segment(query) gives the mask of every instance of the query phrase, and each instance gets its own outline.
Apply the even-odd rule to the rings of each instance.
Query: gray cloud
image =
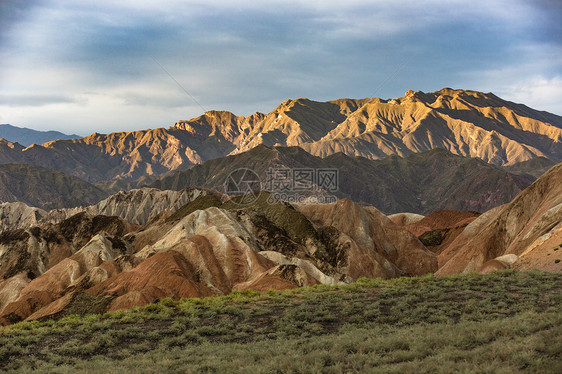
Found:
[[[37,107],[54,104],[68,104],[85,103],[85,100],[79,100],[73,97],[55,94],[50,95],[46,94],[18,94],[12,95],[0,94],[0,106],[17,107]]]
[[[0,91],[10,98],[0,103],[4,121],[23,121],[20,125],[32,126],[36,118],[59,117],[55,123],[81,123],[84,128],[95,126],[113,129],[155,127],[200,114],[201,110],[153,60],[152,55],[207,109],[227,109],[239,114],[270,110],[286,98],[308,97],[319,101],[343,97],[399,97],[408,89],[435,90],[446,86],[502,92],[508,99],[522,97],[521,85],[536,81],[535,88],[554,83],[562,77],[560,22],[555,22],[560,10],[559,2],[477,1],[467,6],[465,1],[420,1],[408,5],[394,1],[292,1],[252,2],[208,1],[124,2],[51,0],[31,3],[12,12],[10,28],[0,31]],[[531,104],[562,114],[561,104],[541,102]],[[16,105],[37,106],[37,111],[10,112]],[[46,111],[46,103],[59,102],[59,111]]]
[[[26,18],[28,10],[36,6],[40,2],[37,0],[2,0],[0,3],[0,23],[2,26],[3,31],[0,35],[0,37],[7,31],[10,29],[12,25],[17,23]]]

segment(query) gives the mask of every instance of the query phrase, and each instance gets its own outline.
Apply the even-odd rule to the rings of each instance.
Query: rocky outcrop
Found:
[[[465,227],[480,215],[480,213],[468,211],[444,210],[439,210],[431,213],[421,219],[414,222],[406,223],[402,225],[415,235],[417,237],[425,233],[430,231],[443,229],[444,230],[451,228],[462,226]]]
[[[20,273],[4,280],[0,280],[0,312],[4,309],[6,305],[10,304],[18,298],[21,292],[28,284],[30,280],[28,279],[26,274]]]
[[[439,210],[420,218],[408,219],[411,216],[403,216],[403,214],[389,216],[394,222],[407,229],[419,239],[426,248],[435,253],[439,254],[458,236],[463,232],[466,227],[480,215],[478,212],[447,210]]]
[[[108,295],[116,297],[109,306],[108,311],[127,309],[133,306],[146,304],[166,297],[170,297],[176,300],[189,297],[202,297],[214,295],[214,291],[200,283],[194,277],[195,270],[185,257],[175,250],[169,250],[152,256],[130,271],[122,273],[91,288],[88,292],[98,296]]]
[[[31,207],[24,203],[20,202],[13,202],[11,203],[4,203],[0,204],[0,232],[11,230],[36,226],[49,214],[46,211],[39,208]]]
[[[91,215],[96,215],[117,216],[128,222],[135,224],[143,225],[150,221],[163,212],[172,213],[189,202],[194,200],[201,196],[205,196],[209,194],[219,196],[216,192],[208,189],[198,188],[185,188],[178,191],[168,190],[163,191],[153,188],[142,188],[129,191],[122,191],[109,197],[95,205],[85,208],[86,212]]]
[[[558,164],[515,198],[512,202],[485,213],[468,225],[465,229],[439,256],[440,269],[436,274],[443,275],[474,271],[487,271],[492,265],[496,267],[507,266],[520,269],[532,269],[537,268],[550,271],[562,271],[562,263],[556,261],[562,258],[559,249],[562,244],[562,164]],[[495,260],[494,265],[489,262]],[[506,258],[511,259],[507,263]]]
[[[142,305],[164,298],[200,297],[247,289],[282,289],[319,284],[334,284],[353,281],[363,276],[390,278],[402,275],[419,275],[436,270],[437,257],[426,249],[410,232],[396,225],[373,207],[362,207],[347,199],[333,204],[311,204],[294,207],[264,192],[253,205],[242,205],[236,198],[223,203],[215,195],[202,195],[171,214],[159,215],[135,232],[119,218],[102,216],[91,217],[83,212],[57,225],[3,233],[5,240],[12,240],[11,247],[21,244],[21,251],[9,251],[7,259],[12,265],[0,268],[5,274],[3,284],[11,290],[0,290],[0,299],[5,307],[0,312],[0,323],[7,324],[23,320],[57,317],[88,310],[111,311]],[[25,253],[31,240],[43,243],[30,258]],[[58,243],[61,249],[55,257],[54,243]],[[45,239],[46,232],[52,232],[49,240]]]
[[[0,281],[2,285],[0,289],[0,298],[4,304],[14,300],[14,289],[21,288],[31,281],[35,281],[56,265],[67,260],[78,252],[89,253],[85,246],[96,234],[104,233],[115,248],[122,248],[126,245],[119,239],[137,227],[123,221],[116,217],[97,216],[92,217],[82,213],[65,220],[56,225],[47,224],[40,227],[35,227],[4,232],[0,234]],[[43,280],[35,282],[41,284]]]
[[[167,190],[163,191],[152,188],[141,188],[128,191],[123,191],[113,195],[92,206],[63,209],[54,209],[47,212],[41,209],[30,207],[23,203],[8,203],[0,204],[0,232],[9,230],[24,229],[49,223],[56,224],[79,213],[85,213],[91,216],[116,216],[133,224],[143,225],[161,214],[170,214],[189,202],[194,200],[201,196],[211,195],[221,197],[217,192],[203,188],[185,188],[178,191]]]
[[[332,204],[307,204],[299,205],[298,209],[314,223],[323,227],[333,227],[344,235],[337,238],[340,243],[344,241],[349,247],[348,272],[355,280],[360,276],[389,278],[400,275],[422,275],[430,272],[434,272],[437,268],[437,259],[435,255],[427,250],[410,232],[399,227],[374,207],[362,207],[349,200],[345,199]]]
[[[89,272],[88,277],[88,284],[91,284],[93,280],[102,281],[110,275],[106,270],[98,266],[105,262],[111,261],[117,257],[127,253],[127,247],[125,243],[114,237],[98,234],[77,252],[53,266],[40,276],[34,279],[21,290],[17,299],[7,305],[0,316],[0,322],[15,322],[23,320],[32,315],[34,320],[45,315],[42,309],[66,294],[70,287],[83,282],[83,275]],[[95,268],[102,270],[96,273],[96,277],[92,277],[91,271]]]
[[[400,226],[404,226],[416,223],[424,218],[424,216],[419,214],[413,213],[396,213],[394,214],[388,215],[388,218],[394,223]]]

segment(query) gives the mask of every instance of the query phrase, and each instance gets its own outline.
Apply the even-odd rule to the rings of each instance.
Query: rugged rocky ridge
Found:
[[[17,229],[26,228],[39,225],[42,220],[48,213],[44,210],[39,208],[31,207],[24,203],[20,202],[15,202],[11,203],[4,203],[0,204],[0,232]]]
[[[347,156],[341,153],[322,158],[310,155],[299,147],[272,147],[258,146],[246,152],[224,158],[211,160],[181,172],[177,172],[154,182],[149,186],[161,189],[179,189],[192,185],[203,186],[225,191],[225,182],[230,173],[237,169],[249,168],[259,176],[264,189],[272,189],[268,182],[273,178],[268,175],[272,169],[300,168],[305,169],[337,169],[339,173],[339,184],[337,192],[328,191],[321,186],[310,191],[301,190],[296,194],[300,197],[313,196],[318,197],[334,195],[339,198],[350,198],[357,202],[373,205],[387,214],[406,211],[424,214],[441,209],[472,210],[482,212],[510,201],[533,181],[533,177],[512,174],[477,159],[465,158],[454,155],[444,149],[438,149],[405,157],[392,156],[382,160],[370,160],[359,157]]]
[[[46,224],[39,227],[9,231],[0,234],[0,282],[2,286],[0,290],[0,309],[12,302],[20,296],[19,292],[26,287],[30,281],[40,278],[53,267],[84,249],[81,253],[88,257],[90,252],[85,247],[96,234],[102,233],[111,246],[122,249],[125,245],[120,238],[136,227],[115,217],[100,216],[92,217],[84,213],[80,213],[56,225]],[[69,271],[75,277],[80,267],[73,266]],[[34,284],[42,284],[43,280]]]
[[[464,230],[439,256],[440,269],[436,274],[443,275],[474,271],[489,271],[500,268],[511,267],[530,270],[536,268],[551,271],[562,271],[562,263],[556,260],[562,260],[562,253],[558,250],[562,244],[562,162],[551,169],[509,203],[486,212],[467,226]]]
[[[94,216],[96,215],[117,216],[131,223],[136,224],[143,225],[150,221],[163,212],[174,212],[189,202],[203,196],[210,195],[221,197],[217,192],[209,189],[194,187],[189,187],[179,190],[160,190],[152,188],[144,188],[127,191],[122,191],[107,198],[92,206],[86,207],[85,211],[89,214]],[[68,215],[75,213],[71,210],[59,210],[51,213],[51,216],[55,216],[61,213]]]
[[[302,146],[313,154],[323,156],[340,151],[369,158],[379,158],[385,155],[395,154],[403,156],[411,152],[419,152],[439,147],[460,155],[477,157],[487,162],[498,165],[508,165],[541,156],[560,161],[560,152],[562,129],[561,117],[547,113],[536,111],[524,106],[503,100],[490,93],[486,94],[473,91],[445,89],[432,93],[426,93],[419,91],[408,91],[403,98],[391,100],[372,99],[353,112],[333,130],[317,142],[307,144]],[[544,148],[542,141],[549,143]]]
[[[394,266],[409,274],[416,275],[423,275],[435,266],[435,259],[414,235],[410,235],[373,207],[362,207],[349,200],[345,199],[331,204],[301,204],[297,208],[314,223],[322,227],[334,228],[346,235],[339,239],[352,248],[356,247],[359,252],[354,259],[347,262],[350,267],[349,273],[354,274],[356,279],[360,276],[366,276],[373,277],[382,271],[377,269],[371,273],[365,267],[374,264],[388,271]],[[371,261],[364,260],[373,250],[385,260]]]
[[[84,213],[74,216],[55,227],[48,225],[26,231],[10,231],[0,235],[0,240],[15,249],[21,242],[22,251],[11,250],[3,255],[12,256],[10,260],[0,262],[1,279],[0,299],[3,303],[0,313],[0,323],[7,324],[20,320],[59,316],[86,304],[101,312],[141,305],[166,297],[178,298],[228,293],[235,289],[281,289],[322,283],[329,284],[351,281],[363,276],[389,278],[407,274],[420,275],[437,270],[437,257],[426,249],[410,232],[396,225],[373,207],[362,207],[347,199],[328,205],[307,205],[295,207],[283,202],[272,200],[270,195],[263,193],[253,205],[245,206],[237,198],[223,202],[215,195],[200,196],[172,214],[162,214],[135,232],[126,229],[119,218],[100,216],[90,218]],[[31,263],[21,254],[31,237],[46,244],[38,248]],[[115,225],[96,230],[94,220],[111,221]],[[66,238],[70,232],[94,234],[87,243],[83,235]],[[53,254],[64,252],[67,256],[58,256],[58,262],[52,259]],[[60,240],[61,251],[50,249]],[[34,273],[26,273],[26,269],[33,269]],[[45,238],[50,229],[50,239]]]
[[[117,216],[133,224],[143,225],[164,212],[173,212],[189,202],[199,197],[209,194],[220,197],[220,194],[212,190],[201,188],[187,188],[177,191],[168,190],[163,191],[152,188],[142,188],[128,191],[122,191],[107,198],[94,205],[64,209],[55,209],[47,211],[29,206],[21,202],[0,204],[0,232],[17,229],[23,229],[48,223],[56,224],[76,214],[84,212],[91,216],[103,215],[108,216]]]
[[[440,210],[431,213],[424,217],[411,217],[411,215],[400,214],[389,217],[394,222],[410,231],[430,250],[435,253],[440,253],[463,232],[466,227],[477,218],[481,214],[474,212],[466,211]]]
[[[256,113],[248,117],[238,116],[228,112],[211,111],[189,121],[180,121],[170,128],[107,134],[93,134],[85,138],[70,140],[59,140],[26,148],[16,143],[0,141],[0,163],[29,163],[59,170],[92,182],[117,179],[134,180],[146,175],[158,175],[174,170],[181,170],[207,160],[246,151],[259,145],[300,146],[312,154],[323,157],[340,152],[344,154],[376,159],[392,155],[404,156],[440,147],[458,155],[476,157],[496,165],[511,165],[542,157],[558,162],[562,160],[562,117],[503,100],[492,94],[446,88],[433,93],[407,91],[404,97],[390,100],[372,99],[343,99],[326,102],[317,102],[306,99],[287,100],[268,114]]]

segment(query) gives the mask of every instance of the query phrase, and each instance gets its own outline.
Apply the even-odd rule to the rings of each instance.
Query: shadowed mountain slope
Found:
[[[525,161],[521,162],[508,166],[504,166],[503,168],[511,173],[524,175],[526,174],[538,178],[548,171],[548,170],[558,163],[543,157],[538,157]]]
[[[57,208],[62,208],[91,205],[107,197],[107,192],[79,178],[54,170],[46,169],[37,165],[23,164],[0,164],[0,202],[22,202],[30,206],[46,209]]]
[[[194,185],[223,190],[225,181],[232,171],[242,168],[249,168],[256,172],[267,189],[268,170],[282,168],[326,169],[335,168],[339,170],[339,191],[334,194],[341,198],[350,198],[358,202],[373,205],[387,214],[406,211],[423,214],[440,209],[449,209],[483,211],[487,210],[510,201],[533,181],[533,177],[514,175],[478,159],[464,158],[440,149],[404,157],[392,156],[382,160],[370,160],[365,158],[347,156],[341,153],[329,156],[323,159],[309,154],[298,147],[280,147],[270,148],[263,146],[258,146],[247,152],[209,161],[182,172],[178,172],[151,183],[150,186],[161,189],[179,189]],[[301,191],[300,195],[306,195],[308,191]],[[327,190],[319,193],[327,196]]]

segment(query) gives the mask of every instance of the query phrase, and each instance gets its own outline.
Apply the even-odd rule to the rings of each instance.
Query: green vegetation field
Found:
[[[130,311],[101,315],[72,316],[56,321],[22,323],[0,329],[0,372],[27,372],[31,371],[65,373],[83,372],[120,373],[224,373],[233,372],[256,373],[337,373],[347,372],[436,373],[467,372],[508,373],[525,372],[562,373],[562,274],[505,271],[484,275],[471,274],[440,278],[429,276],[418,278],[402,278],[389,281],[363,279],[354,284],[334,287],[322,286],[285,291],[251,292],[235,292],[228,296],[174,301],[169,299]]]

